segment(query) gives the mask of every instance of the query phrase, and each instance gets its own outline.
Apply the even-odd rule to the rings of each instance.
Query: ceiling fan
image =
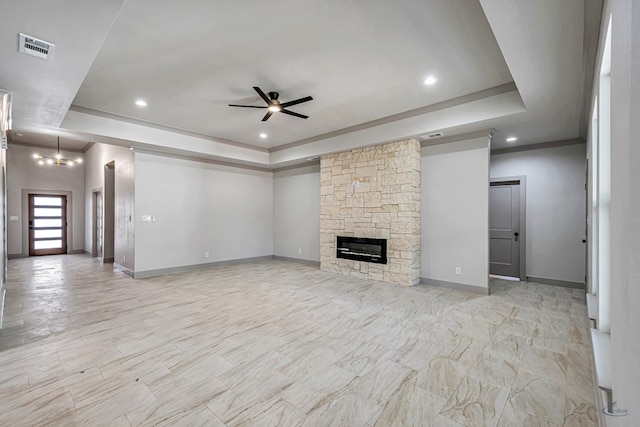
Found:
[[[285,108],[312,100],[314,99],[310,96],[309,96],[295,100],[282,103],[278,100],[279,94],[278,92],[269,92],[269,97],[258,87],[253,87],[253,88],[267,104],[266,106],[257,106],[245,105],[229,104],[229,106],[234,107],[269,109],[268,111],[261,121],[267,121],[273,113],[279,112],[304,119],[308,119],[308,116],[290,111]]]

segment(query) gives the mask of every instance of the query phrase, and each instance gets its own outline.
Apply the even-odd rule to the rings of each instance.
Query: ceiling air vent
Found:
[[[423,138],[429,139],[436,138],[444,136],[445,135],[441,132],[436,132],[431,134],[423,135]]]
[[[49,59],[53,53],[55,46],[54,44],[20,33],[19,36],[19,52],[23,53],[43,59]]]

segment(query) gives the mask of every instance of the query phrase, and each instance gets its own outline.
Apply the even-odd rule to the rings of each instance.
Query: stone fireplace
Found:
[[[410,139],[381,145],[356,149],[350,151],[326,155],[321,158],[321,269],[325,271],[338,272],[348,275],[408,286],[418,284],[420,280],[420,212],[421,153],[419,140]],[[386,239],[386,264],[347,259],[337,257],[337,236],[374,239]]]

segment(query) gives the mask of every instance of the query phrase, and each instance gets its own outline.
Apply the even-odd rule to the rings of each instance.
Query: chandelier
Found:
[[[82,158],[70,159],[63,158],[60,152],[60,139],[58,135],[57,142],[57,151],[56,155],[52,157],[46,156],[41,155],[37,153],[33,154],[33,158],[36,159],[38,164],[42,166],[44,165],[67,166],[71,166],[82,163]]]

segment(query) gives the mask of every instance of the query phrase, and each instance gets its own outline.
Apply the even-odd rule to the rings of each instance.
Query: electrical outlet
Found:
[[[205,258],[209,258],[210,257],[210,253],[209,252],[205,252],[204,255]]]
[[[461,275],[461,267],[456,267],[455,270],[455,274],[457,275]]]
[[[301,254],[302,254],[302,249],[300,248],[298,248],[298,253]]]

